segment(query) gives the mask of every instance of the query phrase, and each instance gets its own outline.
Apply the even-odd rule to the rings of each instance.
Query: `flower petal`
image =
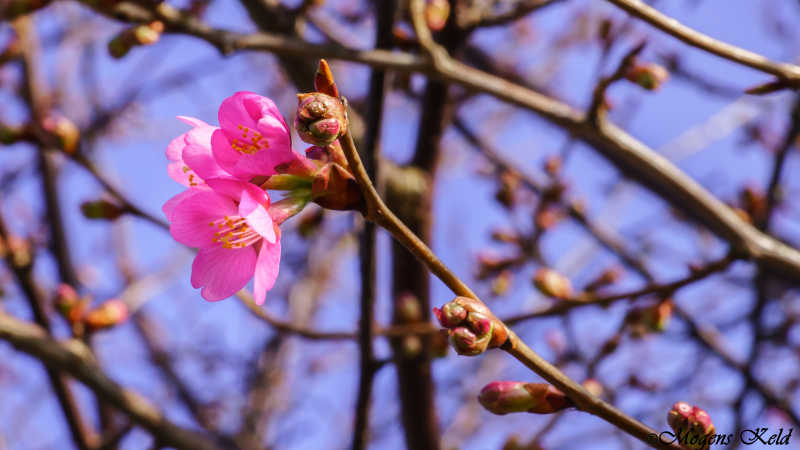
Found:
[[[272,243],[263,242],[255,268],[254,281],[254,300],[256,304],[261,305],[264,303],[267,293],[274,285],[278,275],[281,252],[281,243],[279,237]]]
[[[257,259],[255,249],[251,246],[240,248],[227,249],[219,245],[200,249],[192,265],[191,283],[193,287],[198,288],[202,287],[201,295],[208,301],[218,301],[229,297],[244,287],[253,275]]]
[[[237,214],[236,204],[230,199],[209,190],[198,190],[195,194],[187,196],[179,202],[175,204],[171,212],[170,232],[174,239],[188,246],[202,248],[216,245],[213,241],[215,237],[214,233],[219,230],[210,224],[227,216],[233,216]]]
[[[199,119],[188,116],[177,116],[177,119],[193,127],[196,127],[209,126],[208,124],[203,121]]]
[[[249,179],[256,175],[268,176],[276,173],[275,166],[295,159],[291,147],[291,135],[287,125],[273,101],[269,99],[250,92],[239,92],[224,100],[219,110],[219,117],[222,133],[216,133],[212,138],[212,146],[215,156],[220,164],[225,170],[242,179]]]
[[[197,189],[188,189],[174,196],[165,202],[162,208],[162,210],[170,223],[173,219],[173,215],[175,206],[182,201],[198,192],[199,192],[199,188]]]
[[[242,193],[239,205],[239,215],[245,218],[248,226],[259,234],[270,243],[274,243],[276,239],[275,228],[271,217],[268,212],[269,202],[269,198],[266,193],[250,183],[249,185],[256,189],[245,189]]]

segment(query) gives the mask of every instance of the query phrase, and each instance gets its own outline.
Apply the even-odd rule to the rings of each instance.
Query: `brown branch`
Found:
[[[579,384],[573,381],[557,368],[542,358],[509,330],[509,339],[502,348],[537,374],[563,392],[582,410],[597,416],[654,448],[668,448],[677,449],[678,445],[668,445],[653,439],[657,432],[632,417],[628,416],[611,405],[592,395]],[[349,132],[342,139],[343,148],[352,171],[358,182],[367,203],[366,218],[385,228],[423,263],[457,295],[479,299],[469,288],[438,259],[428,247],[403,224],[397,218],[384,204],[367,175]]]
[[[642,288],[616,294],[601,296],[592,294],[582,295],[566,300],[560,300],[554,306],[538,311],[516,315],[503,319],[504,324],[511,325],[533,318],[560,315],[574,308],[588,305],[605,306],[622,299],[631,299],[651,295],[669,296],[678,290],[690,284],[727,269],[736,258],[730,255],[710,263],[681,279],[668,283],[653,283]]]
[[[634,63],[637,56],[644,48],[647,42],[642,42],[629,51],[623,58],[617,68],[611,75],[601,78],[594,88],[591,103],[585,119],[596,126],[601,115],[605,112],[606,92],[609,87],[615,82],[624,78],[627,72]]]
[[[61,343],[48,336],[44,329],[35,325],[20,321],[0,311],[0,339],[6,340],[17,349],[39,359],[50,367],[68,373],[85,384],[98,396],[129,416],[136,423],[150,432],[158,442],[182,449],[203,450],[220,448],[210,440],[196,432],[181,428],[166,419],[156,407],[139,395],[123,388],[103,373],[91,356],[89,351],[80,341],[72,341],[68,343]]]
[[[768,73],[788,82],[795,87],[800,87],[800,67],[792,64],[774,62],[763,56],[758,54],[712,38],[680,23],[676,20],[663,14],[639,0],[607,0],[611,3],[640,19],[690,45],[726,59],[757,70]]]
[[[518,0],[513,6],[506,11],[494,14],[488,14],[475,18],[469,22],[460,26],[466,30],[472,30],[478,28],[498,26],[504,25],[522,18],[529,14],[549,6],[559,3],[564,0]]]

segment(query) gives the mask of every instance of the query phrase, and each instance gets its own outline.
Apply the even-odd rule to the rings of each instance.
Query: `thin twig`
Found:
[[[761,55],[712,38],[680,23],[676,20],[661,13],[657,10],[639,0],[607,0],[611,3],[631,14],[682,41],[690,45],[734,62],[771,74],[800,88],[800,67],[792,64],[774,62]]]

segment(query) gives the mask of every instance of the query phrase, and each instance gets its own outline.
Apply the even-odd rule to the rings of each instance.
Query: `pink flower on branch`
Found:
[[[206,181],[210,189],[193,189],[178,195],[179,199],[168,214],[170,218],[170,233],[179,242],[199,249],[192,266],[191,284],[195,288],[202,288],[201,294],[208,302],[225,299],[244,287],[250,279],[254,277],[254,296],[256,303],[263,304],[268,290],[273,286],[278,274],[281,247],[279,223],[288,217],[281,207],[271,208],[269,197],[265,191],[250,183],[238,180],[217,178]]]

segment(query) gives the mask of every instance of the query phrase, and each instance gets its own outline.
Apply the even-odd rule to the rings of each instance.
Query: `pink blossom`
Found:
[[[264,303],[267,291],[271,289],[278,274],[281,248],[279,222],[285,219],[278,211],[274,211],[277,220],[273,220],[270,208],[270,199],[266,192],[250,183],[230,178],[207,178],[207,188],[191,188],[168,201],[164,208],[170,222],[170,233],[177,241],[199,249],[192,266],[191,284],[195,288],[202,288],[201,294],[208,302],[225,299],[244,287],[250,279],[254,277],[254,297],[257,304]]]
[[[274,102],[268,98],[249,92],[238,92],[223,101],[218,114],[220,129],[215,130],[211,138],[211,145],[216,162],[226,171],[239,179],[248,180],[256,176],[268,176],[291,169],[293,171],[316,168],[313,164],[292,150],[290,130]]]
[[[215,177],[230,177],[231,175],[224,171],[214,159],[211,147],[211,137],[214,131],[220,128],[213,127],[198,119],[178,115],[178,119],[193,127],[190,131],[182,134],[171,141],[166,150],[166,155],[169,162],[167,171],[170,177],[176,181],[188,187],[198,187],[205,186],[204,179]]]

